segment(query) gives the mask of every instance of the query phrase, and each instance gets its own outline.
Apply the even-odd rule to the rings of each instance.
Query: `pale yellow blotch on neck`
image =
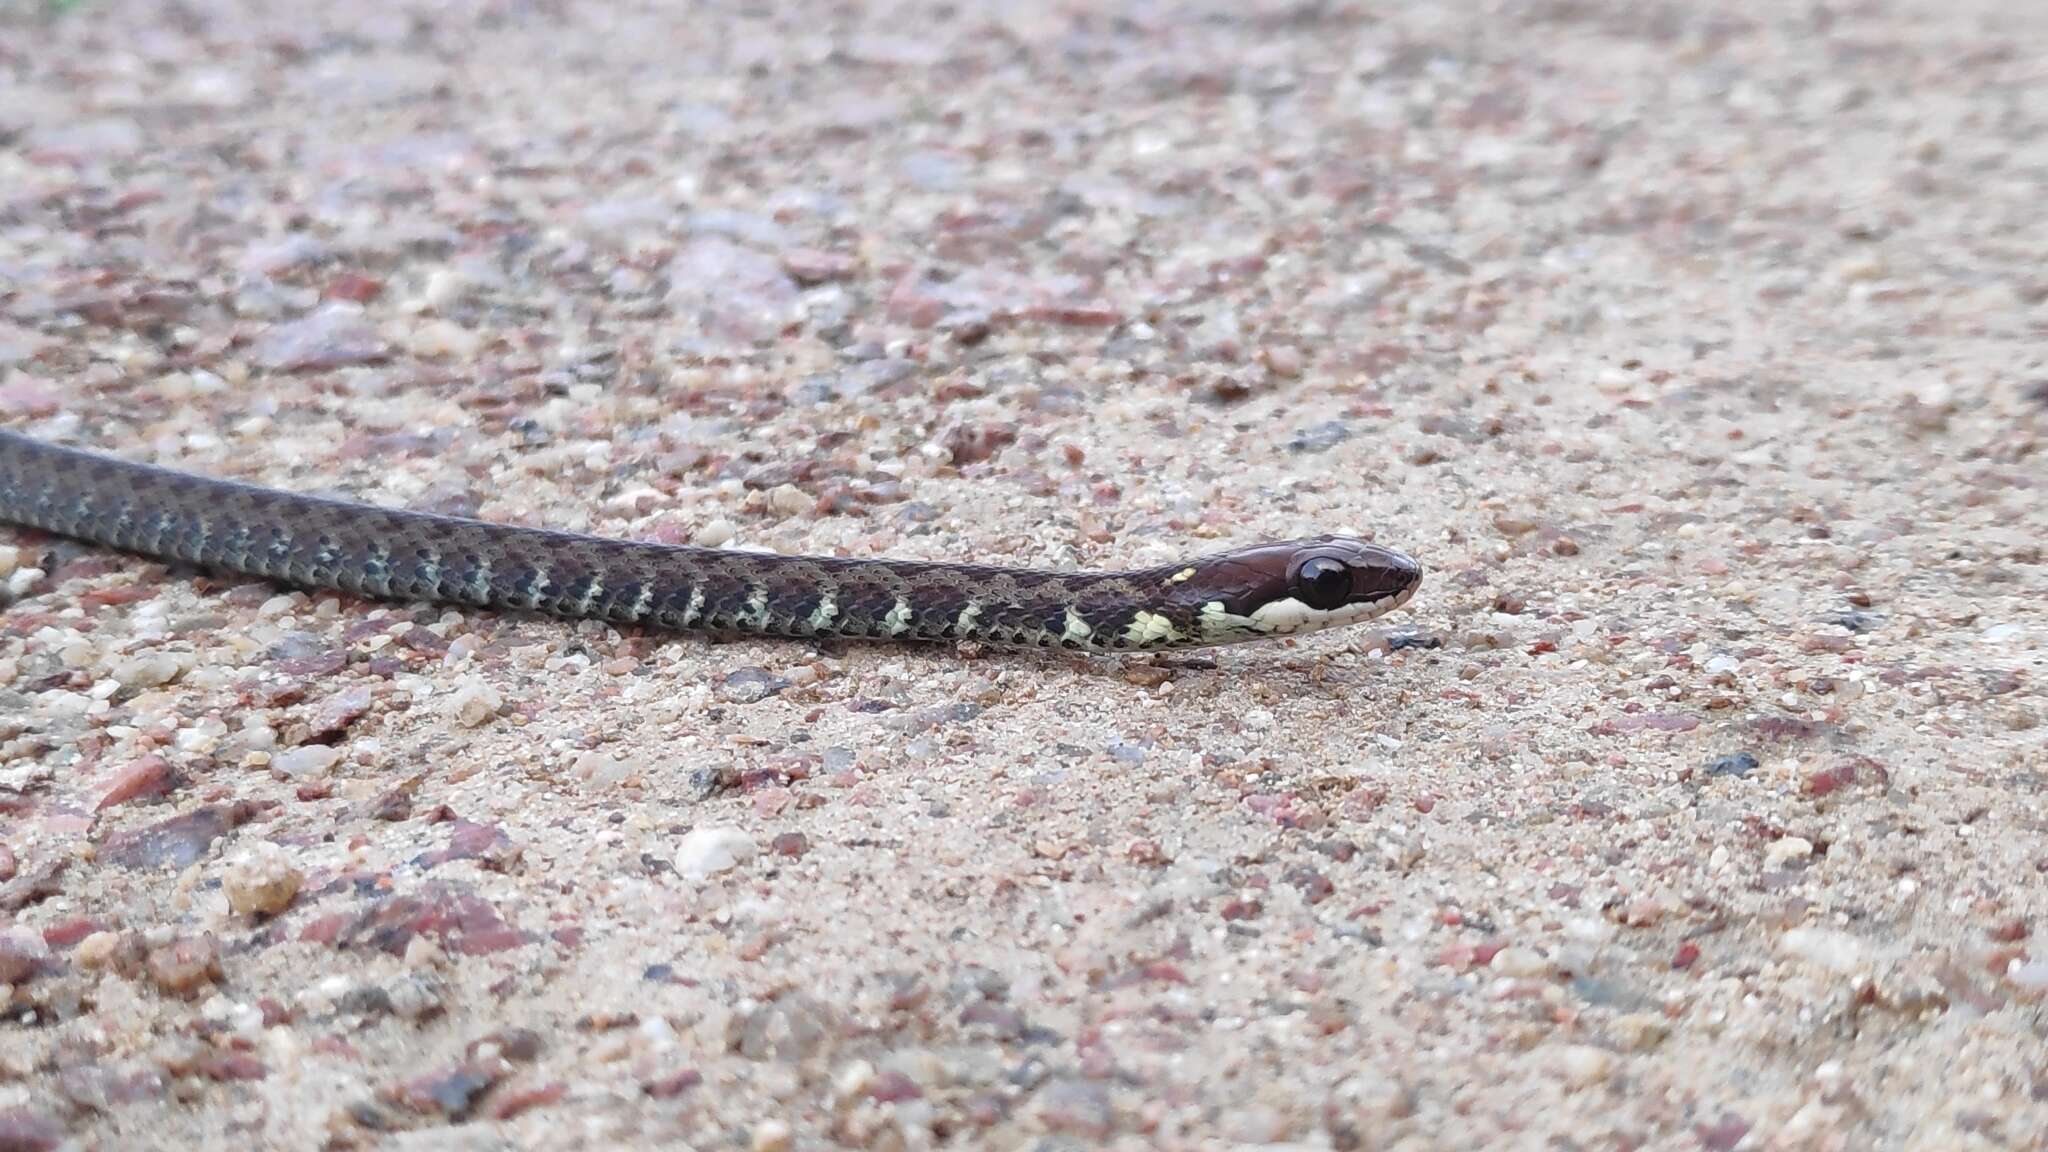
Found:
[[[1182,636],[1171,620],[1160,614],[1141,610],[1135,614],[1125,631],[1124,639],[1128,645],[1141,647],[1156,643],[1178,641]]]
[[[1061,637],[1062,641],[1085,642],[1093,635],[1093,629],[1080,615],[1076,609],[1070,606],[1066,609],[1064,630]]]
[[[981,611],[980,606],[971,604],[961,610],[956,620],[955,629],[960,636],[969,636],[977,626],[977,619]]]
[[[1183,569],[1168,577],[1167,583],[1174,584],[1184,582],[1197,574],[1197,568],[1191,566]]]

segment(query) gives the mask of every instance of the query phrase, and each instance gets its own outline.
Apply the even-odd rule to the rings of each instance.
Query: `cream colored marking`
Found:
[[[688,627],[694,624],[701,616],[705,601],[702,584],[692,586],[690,595],[681,622],[682,627]]]
[[[427,588],[438,588],[441,580],[441,557],[438,551],[429,550],[418,565],[416,578]]]
[[[1178,571],[1168,578],[1167,583],[1172,584],[1184,582],[1197,574],[1198,569],[1191,566]]]
[[[1182,637],[1178,629],[1166,616],[1140,609],[1125,630],[1125,642],[1133,646],[1142,647],[1152,643],[1177,641]]]
[[[540,604],[548,588],[552,586],[552,581],[548,572],[543,568],[535,567],[533,571],[533,575],[526,593],[528,601],[535,605]]]
[[[815,631],[824,631],[838,615],[835,593],[830,591],[822,592],[818,605],[809,618],[809,626]]]
[[[478,599],[487,599],[490,592],[493,569],[489,557],[480,557],[476,572],[472,580],[471,594]]]
[[[1093,629],[1080,615],[1074,607],[1070,606],[1066,609],[1064,630],[1060,637],[1060,641],[1086,642],[1093,634]]]
[[[754,585],[749,588],[747,603],[747,616],[740,618],[744,621],[751,622],[756,629],[766,630],[770,621],[767,590],[765,585]]]
[[[1249,619],[1254,627],[1266,634],[1291,634],[1301,630],[1314,619],[1333,614],[1319,611],[1292,597],[1285,597],[1262,604],[1250,614]]]
[[[631,619],[636,620],[643,619],[651,607],[654,597],[653,581],[646,579],[642,579],[639,586],[639,591],[629,614]]]
[[[1399,594],[1375,601],[1348,605],[1329,611],[1316,610],[1290,597],[1263,604],[1248,617],[1229,613],[1220,601],[1205,603],[1200,614],[1203,637],[1212,641],[1249,640],[1266,636],[1302,634],[1338,627],[1381,616],[1407,603],[1415,591],[1412,587]]]
[[[963,608],[956,619],[955,626],[956,633],[961,636],[970,636],[977,626],[977,622],[981,609],[979,605],[971,604]]]
[[[889,636],[895,636],[907,631],[913,615],[912,607],[906,599],[899,597],[883,622],[883,626]]]
[[[1203,604],[1198,616],[1202,635],[1208,639],[1218,639],[1241,631],[1244,620],[1229,613],[1222,601],[1211,601]]]
[[[579,615],[588,613],[593,602],[603,594],[604,587],[601,577],[593,575],[585,592],[580,599],[576,610]]]

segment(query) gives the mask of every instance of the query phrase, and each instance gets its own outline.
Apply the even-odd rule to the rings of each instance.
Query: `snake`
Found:
[[[456,605],[674,631],[827,640],[977,642],[994,647],[1124,652],[1208,647],[1314,632],[1378,618],[1410,602],[1423,578],[1423,566],[1412,555],[1353,536],[1333,534],[1261,543],[1130,571],[1073,571],[948,561],[801,555],[611,538],[296,493],[139,463],[0,429],[0,522],[202,571],[233,573],[290,587],[331,590],[371,600]]]

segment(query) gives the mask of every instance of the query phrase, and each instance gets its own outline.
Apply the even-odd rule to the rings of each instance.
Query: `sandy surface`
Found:
[[[2048,214],[2048,17],[2033,3],[1207,3],[87,3],[55,17],[0,15],[0,420],[14,429],[227,477],[623,536],[808,551],[1117,567],[1314,530],[1355,530],[1417,552],[1432,572],[1415,606],[1376,627],[1159,663],[700,640],[284,594],[0,530],[0,1002],[0,1148],[1010,1148],[2011,1149],[2048,1147],[2048,610]]]

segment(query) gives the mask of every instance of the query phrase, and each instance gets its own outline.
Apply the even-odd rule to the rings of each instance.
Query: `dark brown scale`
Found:
[[[1334,537],[1260,546],[1165,567],[1126,573],[1071,573],[959,564],[772,555],[618,540],[364,505],[204,478],[51,445],[0,429],[0,520],[166,560],[379,599],[443,602],[674,629],[939,641],[969,638],[1006,644],[1111,649],[1133,646],[1125,633],[1141,613],[1172,623],[1174,635],[1142,637],[1141,648],[1185,647],[1257,638],[1253,635],[1204,630],[1204,605],[1242,616],[1288,591],[1301,550],[1344,548],[1367,557],[1357,569],[1366,601],[1412,593],[1421,568],[1397,552]],[[824,620],[817,613],[828,599],[836,611]]]

